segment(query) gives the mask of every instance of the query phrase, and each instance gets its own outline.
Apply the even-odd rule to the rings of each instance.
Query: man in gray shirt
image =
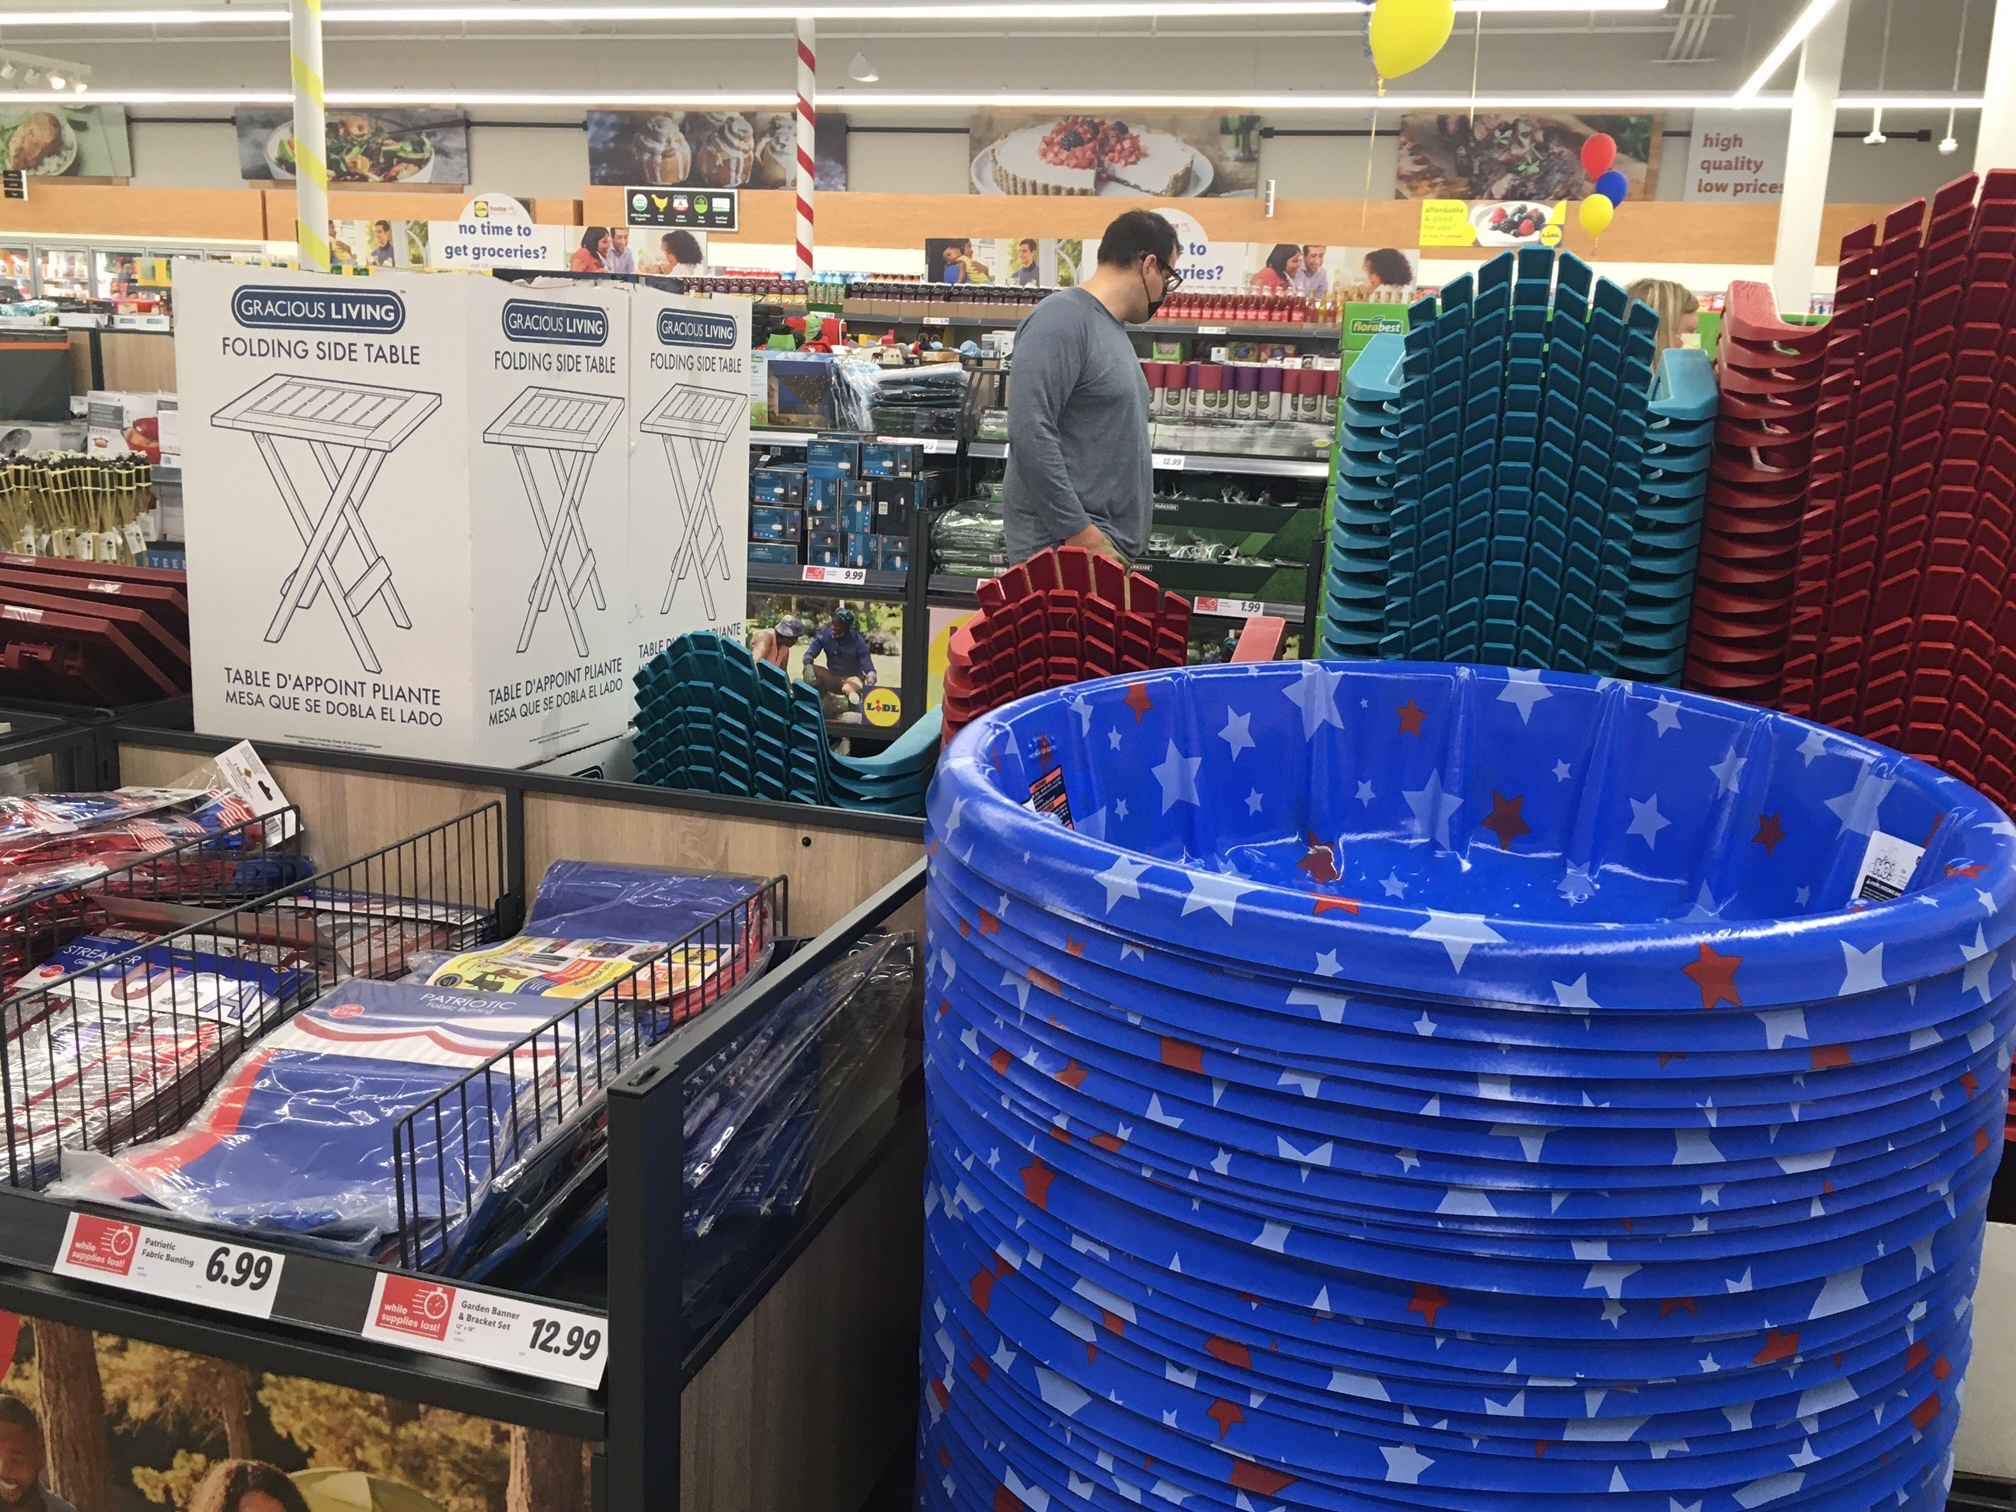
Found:
[[[1069,544],[1129,561],[1145,550],[1152,522],[1153,496],[1147,383],[1125,326],[1146,322],[1181,281],[1175,267],[1180,242],[1170,222],[1158,214],[1135,209],[1116,218],[1100,239],[1097,269],[1078,287],[1050,295],[1031,312],[1017,333],[1011,367],[1009,418],[1010,450],[1003,493],[1007,551],[1019,563],[1046,548]]]

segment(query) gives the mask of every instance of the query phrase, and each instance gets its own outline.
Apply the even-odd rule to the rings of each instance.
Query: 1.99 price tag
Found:
[[[362,1334],[378,1341],[593,1389],[601,1383],[607,1355],[606,1319],[541,1302],[530,1302],[412,1276],[384,1273],[377,1277]]]
[[[60,1275],[263,1319],[271,1318],[285,1256],[279,1253],[82,1214],[72,1214],[54,1269]]]

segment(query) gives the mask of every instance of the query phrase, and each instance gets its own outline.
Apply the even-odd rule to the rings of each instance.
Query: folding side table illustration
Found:
[[[280,604],[264,638],[269,644],[281,640],[296,613],[311,606],[324,587],[362,665],[373,674],[383,670],[359,619],[374,598],[382,597],[396,627],[407,630],[412,625],[391,579],[391,570],[366,530],[360,509],[387,455],[407,439],[442,403],[438,393],[392,389],[340,380],[275,374],[213,414],[212,425],[250,433],[304,543],[303,556],[280,586]],[[319,516],[311,512],[279,451],[279,440],[304,441],[328,492]],[[364,565],[360,574],[346,585],[337,560],[346,545],[354,546]]]
[[[596,610],[607,609],[593,554],[578,514],[591,464],[620,418],[624,401],[619,397],[580,394],[534,386],[526,389],[482,434],[486,443],[510,446],[544,544],[544,554],[528,596],[528,608],[517,649],[522,654],[530,645],[537,617],[549,608],[556,592],[578,655],[589,656],[589,646],[576,607],[584,590],[591,593]],[[543,453],[549,465],[555,490],[550,509],[532,453]],[[568,545],[578,546],[579,562],[570,570],[565,565]]]
[[[725,582],[733,579],[728,549],[712,499],[714,483],[734,429],[737,410],[745,402],[736,394],[690,385],[678,385],[638,424],[641,431],[661,436],[686,528],[675,551],[660,614],[669,613],[678,587],[690,566],[700,588],[704,609],[710,621],[716,616],[708,572],[716,560]]]

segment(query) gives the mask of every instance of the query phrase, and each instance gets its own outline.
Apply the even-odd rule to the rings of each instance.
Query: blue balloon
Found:
[[[1613,169],[1606,172],[1597,179],[1594,188],[1595,193],[1603,195],[1611,201],[1613,205],[1621,205],[1627,198],[1629,186],[1626,176],[1620,171]]]

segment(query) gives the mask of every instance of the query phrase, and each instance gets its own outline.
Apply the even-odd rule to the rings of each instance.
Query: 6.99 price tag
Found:
[[[70,1216],[55,1266],[56,1274],[263,1319],[271,1318],[285,1256],[279,1253],[79,1213]]]
[[[369,1339],[593,1389],[599,1385],[606,1365],[607,1329],[604,1318],[541,1302],[526,1301],[412,1276],[384,1273],[377,1277],[362,1333]]]

